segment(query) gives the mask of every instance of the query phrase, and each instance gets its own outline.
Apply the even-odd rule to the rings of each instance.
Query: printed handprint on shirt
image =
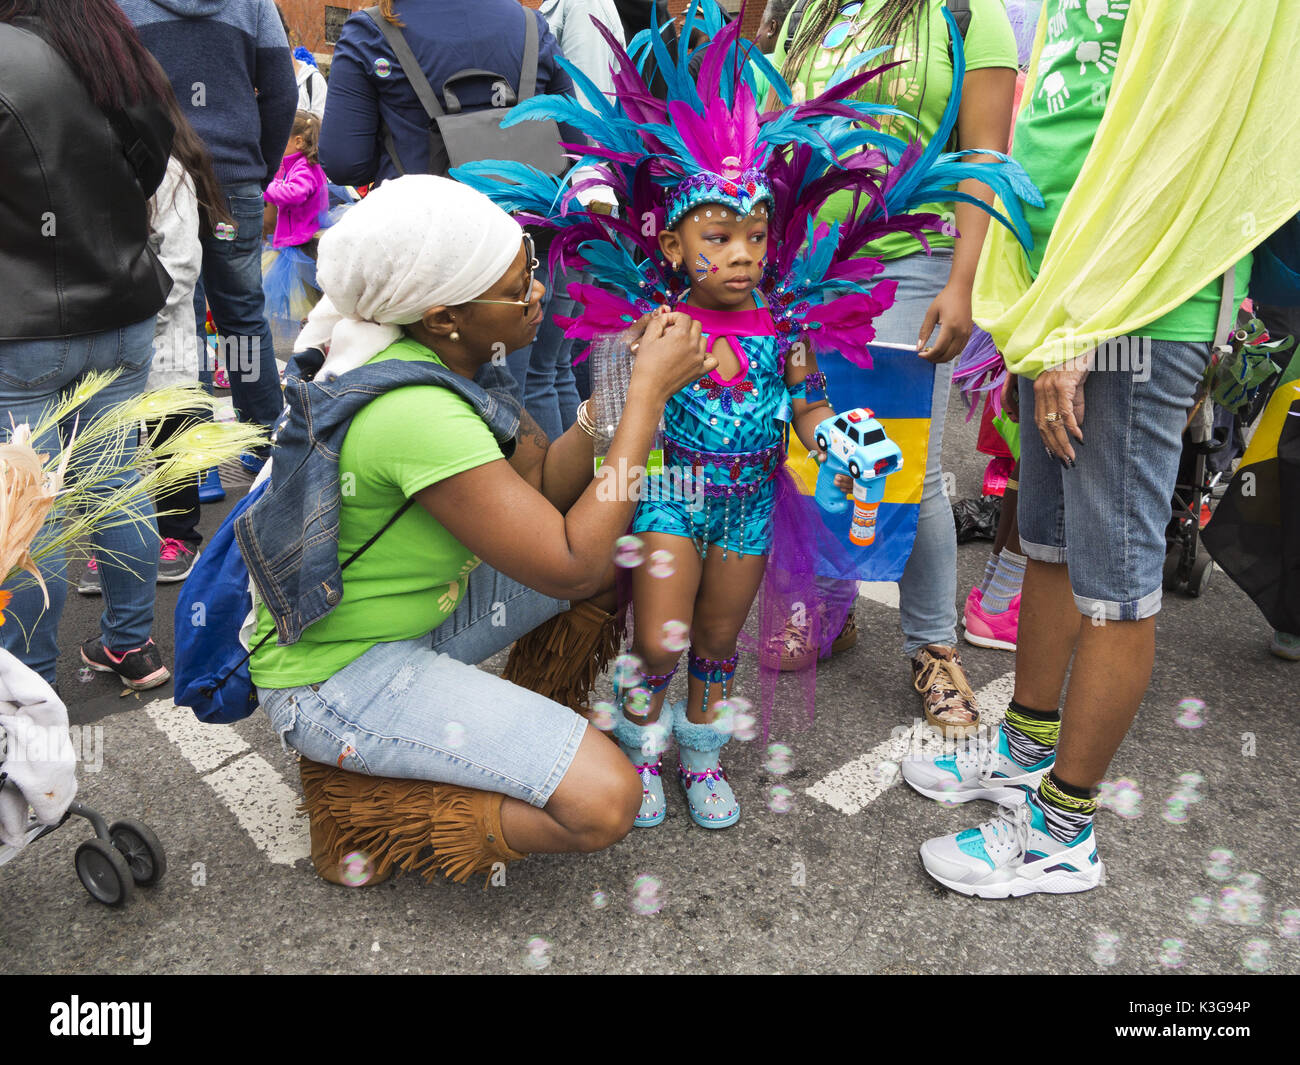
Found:
[[[1095,65],[1098,71],[1103,74],[1108,74],[1117,60],[1118,50],[1114,44],[1108,43],[1103,46],[1094,41],[1083,41],[1075,52],[1075,58],[1080,64],[1080,76],[1086,75],[1087,69],[1087,64],[1091,63]]]
[[[1045,96],[1049,115],[1063,108],[1070,95],[1063,76],[1059,71],[1051,71],[1044,80],[1038,95]]]
[[[1126,17],[1130,4],[1129,0],[1087,0],[1085,11],[1087,15],[1094,23],[1095,28],[1098,33],[1103,33],[1102,17],[1118,21],[1123,21]]]

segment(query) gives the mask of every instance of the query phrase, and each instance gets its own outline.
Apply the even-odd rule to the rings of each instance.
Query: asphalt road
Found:
[[[773,736],[792,747],[793,770],[773,777],[761,743],[733,744],[728,768],[745,810],[736,828],[710,833],[689,823],[680,795],[670,789],[668,821],[597,855],[534,857],[509,867],[504,884],[459,886],[404,878],[353,892],[320,882],[306,860],[306,822],[294,815],[298,773],[260,714],[237,726],[194,726],[169,703],[170,688],[123,696],[113,678],[80,676],[76,645],[95,631],[98,602],[71,594],[63,623],[62,688],[86,755],[78,797],[113,818],[131,816],[150,824],[166,845],[169,870],[163,882],[116,911],[92,901],[75,878],[72,853],[90,832],[72,821],[0,870],[0,969],[14,973],[527,973],[796,973],[1300,973],[1300,896],[1293,796],[1299,787],[1300,735],[1293,727],[1300,700],[1300,667],[1269,656],[1267,627],[1246,597],[1219,572],[1201,600],[1169,597],[1159,618],[1157,668],[1141,714],[1112,766],[1113,800],[1097,824],[1108,883],[1087,894],[988,903],[952,894],[925,876],[916,851],[923,839],[973,825],[993,813],[988,803],[946,809],[897,782],[883,787],[876,767],[894,730],[912,725],[919,712],[888,593],[859,601],[860,642],[819,672],[816,726],[800,736]],[[984,459],[973,453],[974,432],[954,399],[944,454],[961,496],[977,492]],[[968,674],[993,711],[1005,697],[1012,654],[964,647]],[[989,546],[980,542],[959,548],[960,595],[980,576]],[[175,588],[159,588],[157,639],[169,661]],[[1191,772],[1202,778],[1181,822],[1167,818],[1167,801]],[[204,510],[209,533],[238,495],[230,475],[231,499]],[[1200,728],[1179,725],[1186,699],[1201,700]],[[769,793],[779,785],[792,792],[788,805]]]

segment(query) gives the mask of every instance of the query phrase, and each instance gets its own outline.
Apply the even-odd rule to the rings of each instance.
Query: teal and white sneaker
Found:
[[[997,816],[974,829],[929,840],[920,847],[920,857],[927,873],[941,884],[964,895],[999,899],[1037,893],[1065,894],[1090,890],[1102,882],[1104,867],[1097,854],[1093,825],[1089,824],[1071,844],[1062,844],[1049,834],[1036,794],[1027,793],[1027,800],[1016,806],[1000,805]]]
[[[951,804],[956,804],[978,799],[1014,804],[1023,801],[1023,788],[1036,790],[1041,779],[1054,765],[1055,753],[1030,768],[1023,767],[1010,756],[1004,728],[998,727],[995,742],[959,742],[954,754],[906,759],[901,762],[901,774],[908,784],[924,796]]]

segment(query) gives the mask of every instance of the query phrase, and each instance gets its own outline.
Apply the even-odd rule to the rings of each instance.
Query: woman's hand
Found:
[[[1068,468],[1073,467],[1075,455],[1070,439],[1071,435],[1082,443],[1083,435],[1080,427],[1084,419],[1084,399],[1083,384],[1089,369],[1072,364],[1054,369],[1042,371],[1034,383],[1034,409],[1035,421],[1046,449]]]
[[[716,359],[706,353],[700,323],[686,315],[660,308],[636,324],[633,329],[641,328],[640,337],[632,344],[636,356],[632,373],[632,386],[644,388],[660,403],[666,403],[672,395],[688,384],[711,371],[717,364]]]
[[[917,341],[917,349],[920,357],[936,364],[946,363],[957,357],[965,347],[971,335],[974,325],[972,316],[970,286],[950,282],[938,294],[927,309]],[[940,328],[938,336],[933,344],[928,347],[924,346],[937,324]]]
[[[1001,389],[1001,403],[1002,409],[1013,422],[1019,423],[1020,419],[1019,394],[1019,376],[1008,372]]]

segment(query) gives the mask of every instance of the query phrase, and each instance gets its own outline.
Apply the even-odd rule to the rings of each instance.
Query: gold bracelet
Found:
[[[1008,478],[1005,490],[1019,491],[1019,480]]]
[[[595,424],[590,418],[589,409],[590,399],[583,401],[578,407],[576,413],[576,423],[580,429],[590,437],[595,439],[598,434]]]

